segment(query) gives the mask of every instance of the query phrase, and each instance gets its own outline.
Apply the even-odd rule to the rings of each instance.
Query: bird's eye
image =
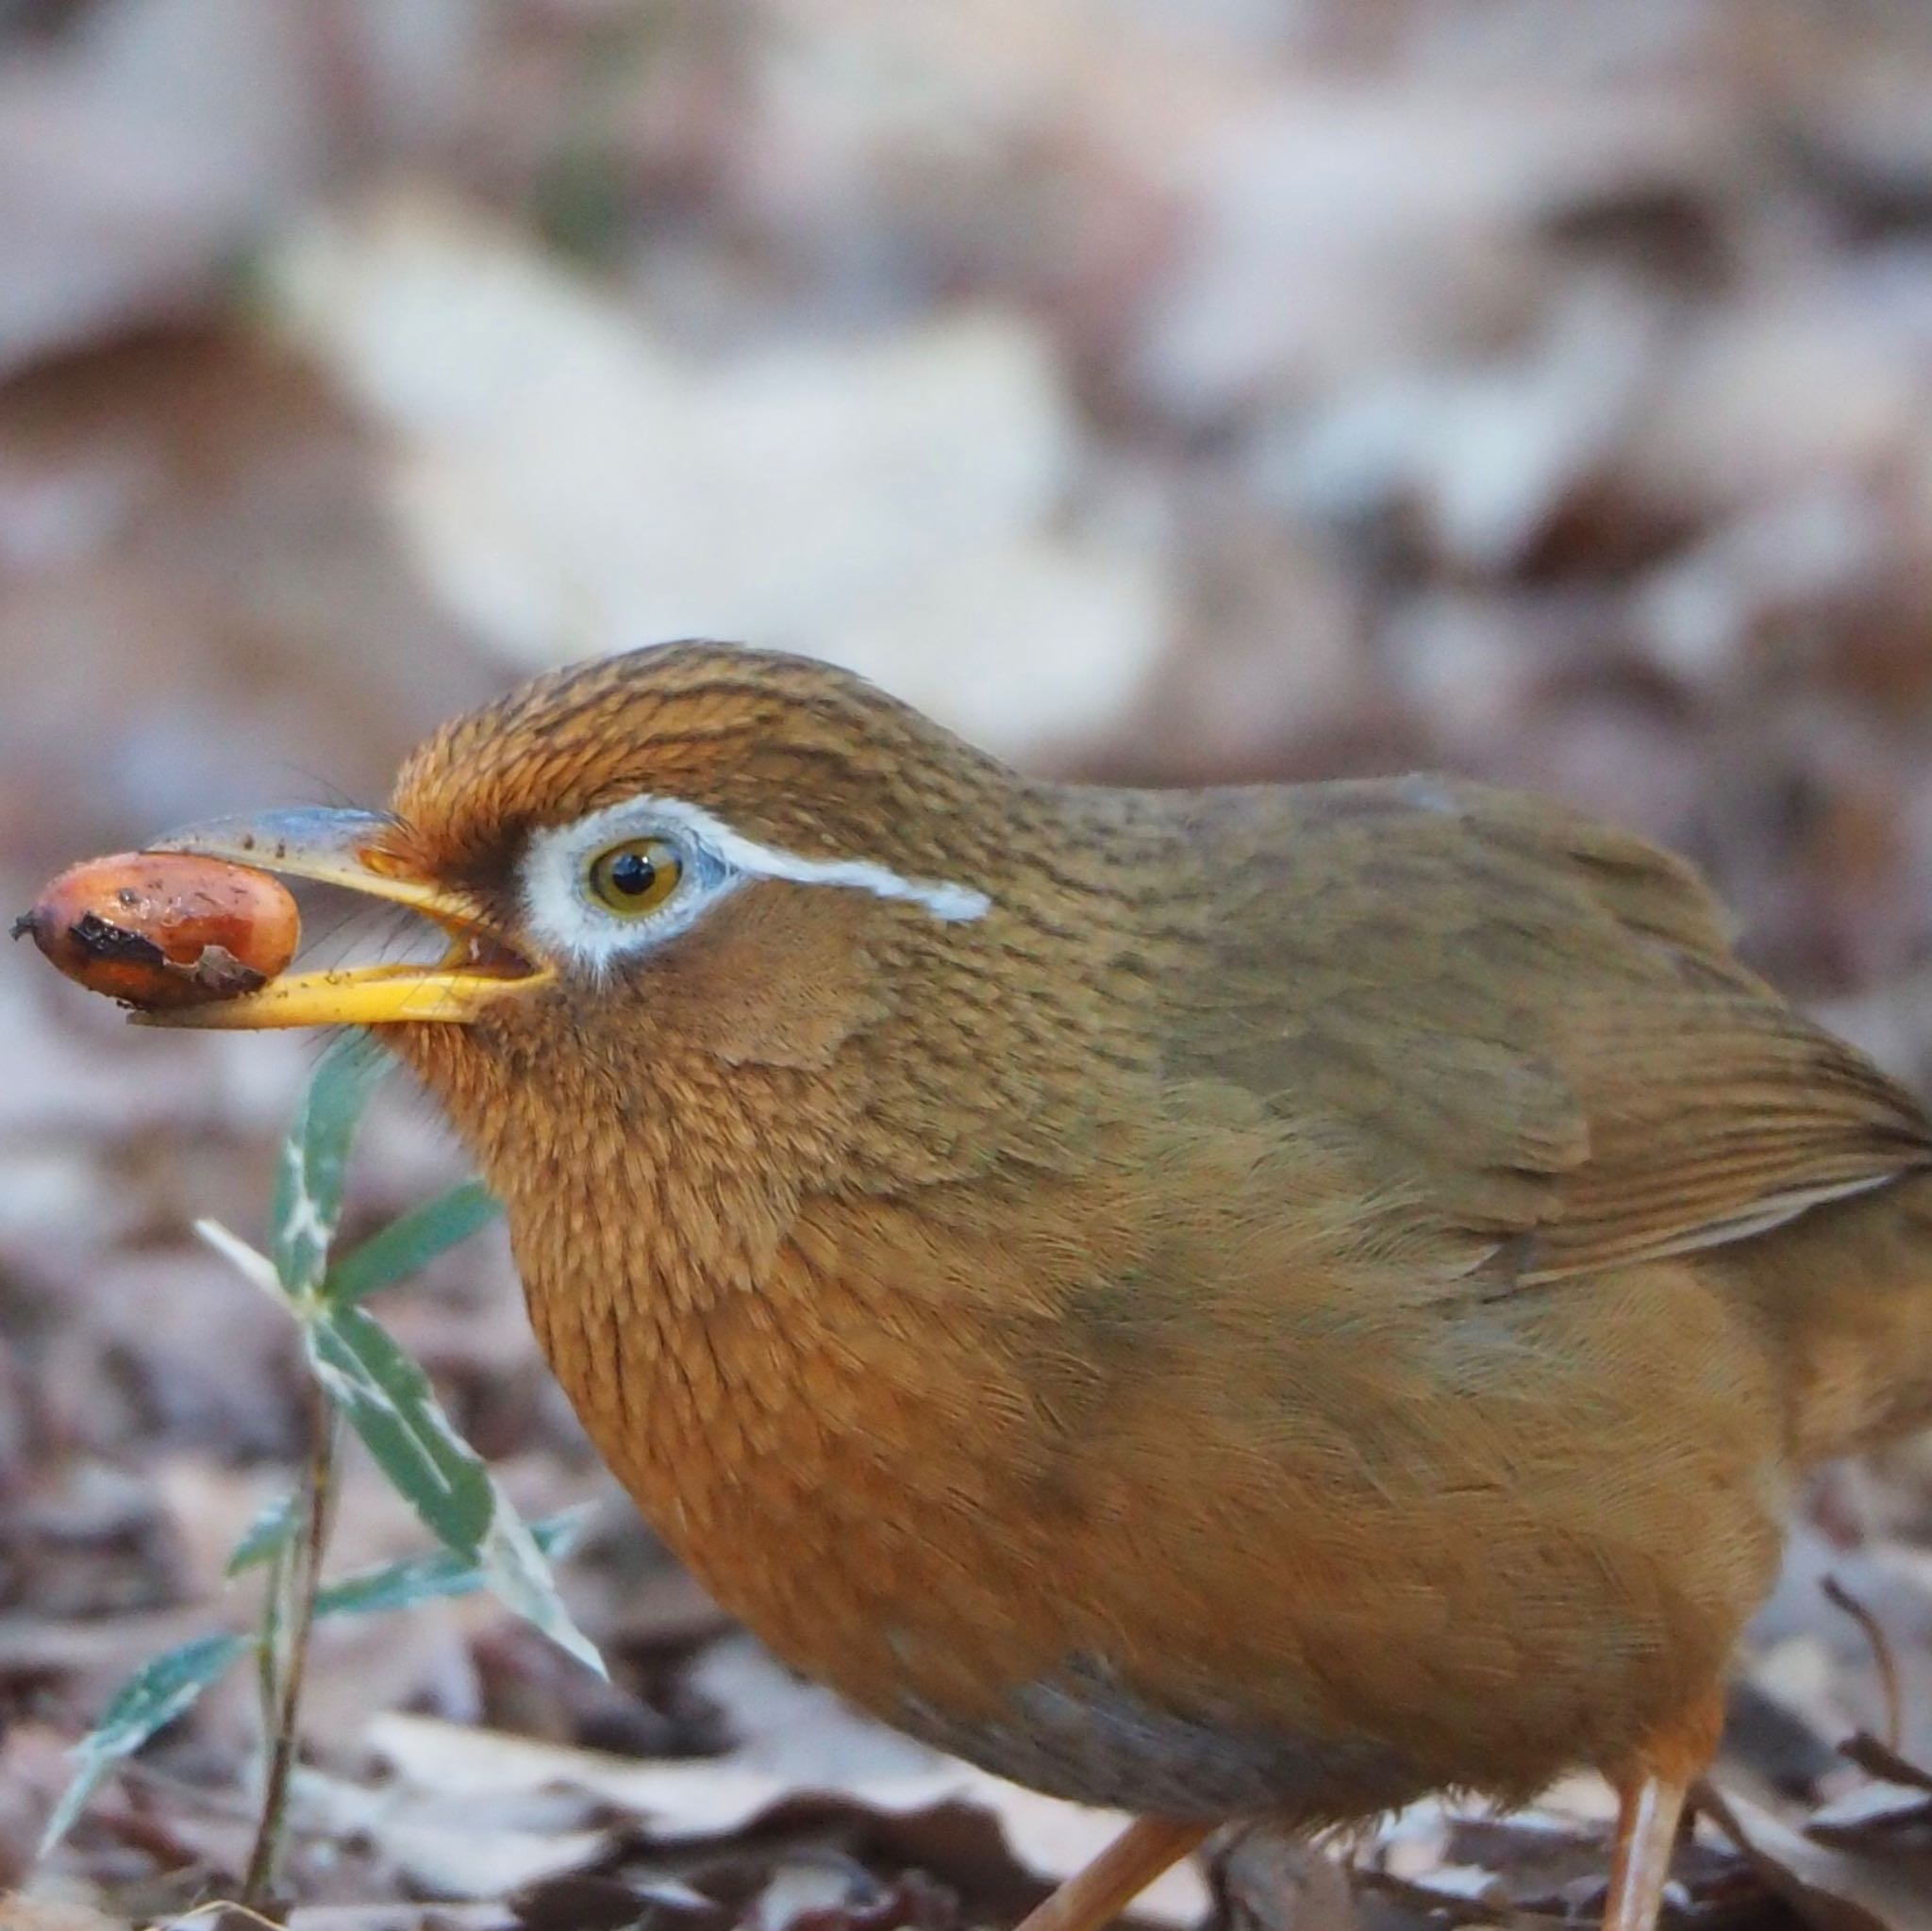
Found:
[[[605,909],[624,918],[639,917],[661,907],[676,890],[683,873],[683,862],[670,844],[657,838],[633,839],[607,849],[590,860],[585,881],[591,896]]]

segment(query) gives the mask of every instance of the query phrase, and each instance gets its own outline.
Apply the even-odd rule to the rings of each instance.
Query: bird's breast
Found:
[[[946,1277],[849,1224],[879,1215],[807,1209],[755,1276],[718,1278],[659,1254],[650,1273],[594,1280],[554,1250],[523,1254],[534,1322],[548,1357],[605,1457],[660,1533],[724,1603],[790,1660],[875,1707],[905,1695],[951,1692],[1037,1653],[1043,1668],[1054,1644],[1046,1621],[1029,1642],[1027,1604],[1038,1599],[1041,1482],[1051,1457],[1012,1366],[1012,1335],[953,1291]]]
[[[532,1304],[547,1353],[609,1464],[660,1533],[719,1600],[788,1661],[898,1727],[1004,1775],[1074,1800],[1158,1814],[1212,1818],[1266,1810],[1325,1817],[1403,1802],[1425,1787],[1426,1773],[1406,1752],[1327,1726],[1157,1692],[1131,1682],[1112,1641],[1112,1589],[1091,1552],[1130,1553],[1131,1528],[1091,1517],[1079,1473],[1085,1444],[1063,1436],[1082,1407],[1078,1373],[1047,1369],[1058,1321],[1027,1313],[1024,1294],[1007,1295],[1002,1312],[975,1303],[953,1263],[904,1254],[891,1212],[864,1232],[810,1210],[755,1289],[723,1294],[660,1279],[625,1307],[532,1283]],[[1203,1618],[1192,1647],[1210,1652],[1212,1619]]]

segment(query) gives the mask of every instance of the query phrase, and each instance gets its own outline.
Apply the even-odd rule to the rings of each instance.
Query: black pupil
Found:
[[[617,892],[628,898],[645,895],[656,882],[658,868],[650,857],[641,853],[626,852],[618,856],[611,864],[609,875],[611,885]]]

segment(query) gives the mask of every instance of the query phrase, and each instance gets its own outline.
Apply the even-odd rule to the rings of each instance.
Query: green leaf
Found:
[[[458,1435],[440,1407],[425,1373],[371,1317],[355,1307],[322,1304],[303,1326],[309,1360],[330,1397],[385,1473],[438,1540],[463,1563],[479,1568],[486,1586],[511,1608],[599,1674],[607,1673],[597,1652],[572,1622],[532,1533],[490,1474],[480,1457]]]
[[[360,1031],[347,1033],[330,1046],[317,1065],[285,1142],[276,1178],[272,1212],[271,1256],[286,1291],[299,1299],[315,1293],[325,1278],[328,1247],[340,1222],[344,1174],[350,1144],[363,1110],[391,1061],[371,1033]]]
[[[408,1607],[426,1601],[464,1596],[487,1587],[488,1579],[482,1566],[446,1551],[403,1559],[344,1577],[318,1591],[315,1615],[379,1613]],[[531,1525],[530,1534],[544,1557],[554,1559],[568,1554],[589,1516],[589,1508],[577,1508]]]
[[[597,1650],[575,1623],[559,1593],[551,1570],[532,1532],[499,1489],[494,1491],[497,1507],[484,1548],[482,1565],[488,1588],[508,1607],[525,1619],[594,1673],[608,1678],[608,1672]]]
[[[274,1559],[293,1541],[301,1522],[299,1497],[291,1492],[271,1500],[253,1520],[234,1548],[225,1566],[225,1574],[230,1579]]]
[[[325,1306],[302,1325],[308,1359],[326,1391],[385,1473],[440,1541],[466,1560],[480,1561],[495,1510],[494,1489],[481,1457],[455,1432],[438,1404],[426,1374],[371,1317],[352,1307]]]
[[[478,1231],[500,1213],[500,1205],[479,1180],[471,1179],[403,1215],[329,1268],[323,1289],[324,1297],[335,1306],[348,1306],[422,1268],[438,1256]]]
[[[96,1725],[75,1750],[76,1771],[50,1818],[39,1847],[42,1856],[65,1836],[114,1763],[130,1755],[191,1706],[197,1696],[252,1647],[247,1638],[224,1633],[192,1640],[154,1657],[122,1687]]]
[[[323,1589],[317,1595],[315,1612],[318,1618],[341,1614],[372,1614],[407,1608],[427,1601],[466,1595],[485,1587],[480,1565],[445,1549],[429,1555],[402,1559],[342,1579]]]

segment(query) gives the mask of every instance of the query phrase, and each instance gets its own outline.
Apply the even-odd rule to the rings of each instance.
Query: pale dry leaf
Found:
[[[109,1917],[81,1904],[56,1898],[42,1898],[16,1891],[0,1894],[0,1931],[133,1931],[126,1920]]]
[[[1340,389],[1336,398],[1261,456],[1257,483],[1263,492],[1324,517],[1356,522],[1415,508],[1439,552],[1455,566],[1491,574],[1519,562],[1577,489],[1606,466],[1645,379],[1661,328],[1661,314],[1617,282],[1577,286],[1533,341],[1499,363],[1443,371],[1407,370]]]
[[[932,1748],[863,1716],[833,1692],[785,1669],[755,1640],[739,1632],[709,1645],[693,1662],[690,1674],[691,1687],[721,1714],[731,1738],[731,1762],[797,1785],[837,1789],[874,1778],[923,1774],[948,1761]]]
[[[313,92],[304,87],[300,35],[290,14],[245,0],[112,0],[82,11],[81,29],[58,49],[0,63],[0,246],[9,269],[0,287],[0,368],[11,373],[36,355],[173,313],[208,298],[224,259],[305,194],[323,160]]]
[[[794,1920],[825,1912],[846,1911],[853,1905],[865,1874],[843,1862],[823,1857],[791,1857],[779,1863],[753,1903],[749,1916],[751,1931],[788,1931]]]
[[[1746,1856],[1769,1888],[1790,1906],[1813,1931],[1924,1931],[1927,1897],[1932,1895],[1932,1856],[1878,1856],[1825,1845],[1784,1823],[1769,1810],[1729,1790],[1722,1801],[1739,1827]]]
[[[1215,1876],[1229,1907],[1232,1923],[1243,1931],[1360,1931],[1360,1922],[1346,1870],[1322,1847],[1277,1833],[1257,1828],[1240,1834],[1224,1854]]]
[[[294,1781],[307,1829],[329,1838],[362,1837],[378,1842],[392,1826],[423,1827],[432,1831],[508,1832],[513,1836],[550,1839],[589,1834],[597,1823],[598,1800],[591,1794],[558,1784],[505,1785],[481,1790],[465,1786],[439,1787],[411,1778],[373,1783],[346,1774],[335,1774],[311,1765],[304,1768]],[[478,1729],[472,1734],[486,1739],[494,1733]]]
[[[611,1842],[606,1832],[583,1831],[546,1834],[496,1827],[473,1828],[392,1818],[378,1832],[375,1840],[382,1854],[418,1892],[455,1900],[500,1898],[525,1886],[585,1869],[606,1855]]]
[[[1125,714],[1171,628],[1162,533],[1156,521],[1092,514],[1081,503],[1091,458],[1042,334],[1020,314],[981,308],[850,341],[782,345],[701,360],[518,238],[451,203],[416,196],[390,199],[300,232],[281,254],[272,281],[286,325],[388,431],[396,453],[391,501],[430,585],[512,661],[536,664],[692,634],[802,650],[853,665],[969,735],[1010,755],[1062,738],[1091,739]]]
[[[987,1809],[997,1818],[1018,1860],[1044,1880],[1058,1881],[1087,1864],[1128,1822],[1117,1813],[1084,1808],[1011,1785],[958,1761],[929,1753],[929,1767],[852,1778],[837,1785],[807,1782],[724,1758],[671,1762],[638,1761],[390,1713],[372,1722],[365,1740],[396,1773],[426,1790],[476,1796],[557,1786],[580,1791],[640,1817],[655,1833],[676,1839],[723,1837],[744,1830],[775,1807],[805,1793],[824,1792],[895,1817],[960,1802]],[[1191,1866],[1169,1872],[1141,1896],[1140,1913],[1168,1924],[1193,1924],[1207,1906],[1205,1885]]]
[[[1540,214],[1619,184],[1698,170],[1729,135],[1718,101],[1662,90],[1634,98],[1606,88],[1459,86],[1429,75],[1386,74],[1370,87],[1317,71],[1285,75],[1258,106],[1232,113],[1175,161],[1186,216],[1166,283],[1147,314],[1139,375],[1157,398],[1191,414],[1209,414],[1270,391],[1334,391],[1402,367],[1448,359],[1524,323],[1551,286],[1535,230]]]
[[[1901,1831],[1921,1831],[1932,1826],[1932,1797],[1924,1791],[1874,1781],[1859,1786],[1814,1810],[1806,1823],[1807,1833],[1821,1842],[1855,1848],[1864,1845],[1879,1846]]]
[[[349,1752],[360,1740],[372,1708],[408,1706],[455,1723],[475,1721],[484,1704],[474,1640],[476,1629],[503,1620],[505,1612],[484,1597],[459,1602],[423,1602],[401,1613],[335,1618],[317,1631],[305,1702],[304,1734],[313,1747]]]
[[[295,1907],[287,1919],[286,1931],[502,1931],[506,1915],[501,1902],[475,1903],[440,1901],[421,1907],[391,1902],[350,1905],[313,1905]],[[178,1931],[194,1931],[194,1927],[183,1923]],[[176,1931],[170,1925],[161,1931]]]

